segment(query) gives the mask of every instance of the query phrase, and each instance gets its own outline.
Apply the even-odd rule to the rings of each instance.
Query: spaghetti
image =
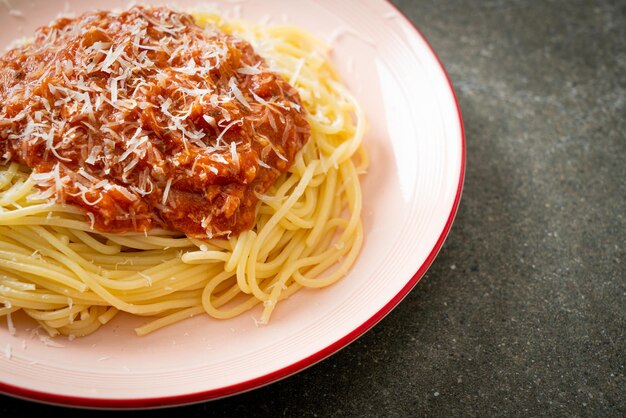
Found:
[[[362,245],[361,194],[358,175],[367,167],[367,158],[360,145],[366,125],[362,109],[339,80],[327,57],[328,46],[294,27],[263,27],[243,22],[227,22],[215,15],[194,14],[196,23],[247,39],[265,60],[269,69],[279,74],[297,90],[311,130],[310,139],[294,157],[291,166],[261,193],[257,192],[253,226],[236,235],[201,238],[157,226],[149,230],[120,232],[100,230],[89,215],[76,205],[60,203],[43,194],[38,185],[37,174],[18,162],[8,163],[0,169],[0,303],[0,316],[5,316],[12,331],[11,314],[21,310],[36,321],[51,335],[85,336],[93,332],[121,312],[154,318],[135,330],[140,335],[202,313],[221,319],[236,317],[262,303],[263,308],[258,322],[266,324],[278,303],[303,287],[318,288],[330,285],[345,275],[354,262]]]

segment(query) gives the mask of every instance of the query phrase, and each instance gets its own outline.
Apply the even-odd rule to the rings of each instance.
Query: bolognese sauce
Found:
[[[105,232],[147,231],[155,227],[180,231],[192,237],[207,237],[235,234],[252,227],[259,194],[265,192],[292,164],[296,154],[310,137],[310,129],[297,91],[279,75],[271,71],[249,43],[211,28],[200,28],[190,15],[163,8],[134,7],[124,13],[94,12],[75,18],[62,18],[38,30],[33,40],[11,49],[0,58],[0,156],[30,167],[41,196],[81,207],[97,230]]]

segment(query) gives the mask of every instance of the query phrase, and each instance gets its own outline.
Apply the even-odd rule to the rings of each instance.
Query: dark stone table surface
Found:
[[[432,44],[449,72],[460,102],[467,135],[467,170],[464,192],[456,221],[442,251],[422,281],[388,317],[352,345],[305,371],[264,388],[222,400],[168,410],[141,412],[132,415],[197,417],[230,416],[626,416],[626,253],[626,2],[618,0],[560,0],[542,1],[500,0],[407,0],[396,2]],[[0,416],[13,417],[62,413],[66,416],[98,416],[105,413],[60,409],[0,396]]]

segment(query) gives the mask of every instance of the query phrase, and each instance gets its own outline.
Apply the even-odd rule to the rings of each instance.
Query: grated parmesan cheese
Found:
[[[10,335],[15,335],[16,331],[12,318],[10,309],[12,308],[12,305],[10,301],[5,301],[4,303],[5,307],[7,310],[6,314],[7,322],[7,326]]]
[[[236,99],[243,104],[246,108],[251,109],[250,105],[243,95],[241,91],[238,87],[237,84],[236,79],[235,77],[231,77],[229,81],[229,86]]]
[[[65,346],[52,340],[49,336],[41,335],[40,334],[39,339],[44,345],[51,347],[58,348],[64,348]]]
[[[166,186],[164,191],[162,200],[162,204],[165,205],[167,201],[170,189],[172,183],[172,179],[170,177],[167,181]]]

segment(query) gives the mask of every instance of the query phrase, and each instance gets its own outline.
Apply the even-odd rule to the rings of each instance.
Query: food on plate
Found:
[[[359,176],[368,163],[361,146],[365,125],[363,111],[338,78],[327,58],[328,46],[294,27],[266,27],[238,21],[225,21],[216,15],[135,6],[123,12],[94,11],[75,18],[61,18],[38,30],[33,38],[14,47],[0,58],[0,177],[0,302],[5,302],[0,311],[13,333],[12,314],[20,310],[37,321],[51,335],[87,336],[121,312],[153,318],[135,331],[140,335],[204,312],[215,318],[231,318],[264,304],[257,323],[267,323],[277,303],[303,287],[325,287],[345,275],[357,256],[363,240]]]

